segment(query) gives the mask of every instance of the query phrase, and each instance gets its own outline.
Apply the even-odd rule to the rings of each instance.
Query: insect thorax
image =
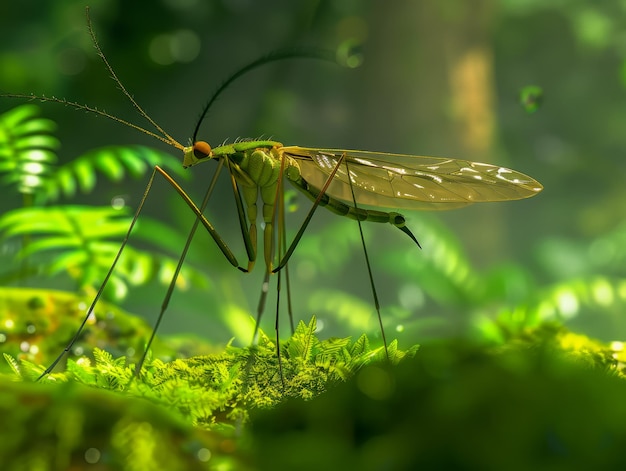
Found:
[[[281,174],[281,166],[283,175],[292,181],[300,178],[300,169],[296,160],[284,153],[281,148],[274,147],[270,148],[258,148],[235,153],[229,156],[230,161],[237,165],[239,171],[235,172],[235,176],[240,184],[247,186],[255,186],[261,189],[271,187],[275,187]]]

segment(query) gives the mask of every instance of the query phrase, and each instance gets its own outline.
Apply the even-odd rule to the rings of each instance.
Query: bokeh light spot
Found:
[[[570,318],[575,317],[578,312],[579,308],[579,304],[577,296],[572,291],[568,290],[560,290],[556,295],[556,301],[560,312],[562,316],[566,318]]]
[[[594,299],[599,305],[606,306],[613,304],[614,300],[614,291],[612,286],[605,280],[599,280],[593,284],[592,289],[592,294]]]
[[[363,64],[364,56],[360,49],[360,45],[357,41],[350,39],[341,43],[337,49],[336,54],[337,63],[349,68],[356,68]]]
[[[90,464],[94,464],[98,463],[101,457],[101,452],[96,448],[91,447],[93,448],[88,448],[85,452],[84,457],[85,461]]]
[[[315,333],[318,333],[322,331],[325,327],[325,323],[323,319],[318,319],[320,318],[316,319],[316,328]]]
[[[423,291],[417,286],[414,284],[408,283],[403,285],[400,289],[398,293],[399,302],[401,306],[408,310],[414,310],[418,309],[424,305],[425,299]]]
[[[124,197],[120,195],[116,196],[111,199],[111,205],[113,209],[119,210],[123,209],[126,205],[126,201]]]
[[[389,373],[385,370],[381,368],[373,366],[364,368],[360,371],[357,377],[357,386],[362,393],[374,400],[383,400],[389,398],[394,389],[394,383]]]
[[[161,34],[154,37],[150,43],[148,50],[150,58],[155,62],[161,65],[169,65],[175,62],[187,63],[193,61],[198,55],[200,51],[201,45],[200,39],[196,33],[187,29],[183,29],[172,33]]]
[[[210,450],[206,448],[200,448],[197,453],[198,460],[203,462],[207,462],[211,459],[212,454]]]

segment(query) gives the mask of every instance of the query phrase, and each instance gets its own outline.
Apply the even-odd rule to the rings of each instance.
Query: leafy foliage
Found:
[[[131,220],[126,209],[118,210],[111,207],[98,207],[69,205],[47,206],[49,202],[65,197],[73,197],[79,191],[85,194],[94,190],[99,173],[115,183],[128,176],[138,178],[157,165],[179,174],[183,171],[179,161],[168,154],[141,146],[110,146],[89,151],[61,166],[56,166],[57,158],[55,152],[59,144],[52,134],[55,128],[54,122],[39,117],[39,109],[33,105],[22,105],[0,116],[0,173],[4,184],[16,184],[18,192],[31,196],[23,206],[0,216],[0,241],[4,242],[17,237],[23,245],[16,255],[21,264],[12,271],[3,273],[3,282],[13,281],[34,274],[51,276],[63,273],[76,281],[78,290],[89,291],[103,281],[117,253],[121,239],[126,235]],[[118,267],[111,277],[107,295],[115,300],[124,298],[129,286],[143,284],[155,278],[165,284],[169,283],[177,262],[172,258],[127,247]],[[179,252],[179,240],[171,229],[156,221],[142,218],[149,231],[143,231],[143,239],[163,250],[175,253]],[[204,284],[205,276],[191,268],[185,267],[178,285]],[[155,237],[154,234],[169,234],[173,237]]]
[[[123,452],[133,448],[147,470],[157,460],[172,460],[171,469],[293,469],[296,462],[302,462],[302,451],[313,447],[319,452],[296,469],[345,468],[356,463],[361,469],[379,469],[381,461],[398,464],[392,469],[414,469],[414,463],[433,469],[437,464],[474,463],[477,469],[506,469],[509,462],[526,463],[535,469],[539,463],[598,459],[594,451],[601,450],[604,461],[621,456],[624,416],[613,406],[625,392],[624,351],[569,332],[558,324],[547,324],[509,339],[504,346],[486,348],[455,341],[401,351],[390,345],[390,362],[386,362],[382,348],[371,348],[367,337],[320,340],[315,335],[315,317],[308,324],[300,323],[294,336],[283,343],[283,382],[272,341],[262,332],[256,348],[236,348],[229,345],[222,353],[169,362],[152,360],[139,378],[133,376],[134,365],[96,348],[93,363],[85,357],[68,363],[67,372],[50,375],[41,385],[28,382],[40,375],[44,367],[5,355],[15,377],[24,381],[2,389],[4,414],[15,424],[25,424],[34,413],[38,426],[30,432],[32,438],[46,444],[52,430],[72,419],[74,434],[83,438],[67,442],[66,449],[35,447],[26,456],[51,456],[81,464],[86,447],[94,447],[116,463]],[[202,449],[211,451],[210,467],[198,462]],[[29,398],[30,407],[9,407],[18,399]],[[468,439],[474,447],[484,447],[491,451],[477,454],[467,448]],[[0,453],[5,453],[12,440],[1,440]],[[117,469],[135,469],[124,461]],[[34,400],[36,393],[52,400]],[[586,427],[572,427],[572,419]]]
[[[134,378],[134,365],[129,365],[124,357],[115,358],[104,350],[94,349],[95,364],[86,358],[68,361],[67,372],[51,374],[46,381],[75,381],[91,386],[148,398],[178,412],[181,416],[197,425],[208,428],[233,426],[247,419],[250,409],[272,407],[289,397],[309,400],[319,395],[335,384],[349,379],[366,364],[387,364],[384,347],[372,348],[365,334],[353,343],[349,338],[320,340],[315,335],[316,321],[314,317],[308,325],[300,321],[293,336],[281,345],[282,361],[279,365],[274,343],[261,331],[258,346],[242,348],[229,346],[219,354],[180,359],[167,363],[154,359],[145,367],[140,378]],[[18,364],[12,357],[5,355],[15,373],[22,379],[31,380],[40,376],[45,368],[24,360]],[[395,341],[388,346],[389,364],[397,364],[405,358],[414,356],[419,346],[401,352]]]
[[[39,117],[39,108],[34,105],[22,105],[0,115],[0,168],[1,182],[5,185],[16,185],[19,194],[31,194],[41,191],[48,183],[55,164],[57,160],[56,151],[60,144],[52,134],[57,125],[51,120]]]
[[[138,178],[144,175],[157,164],[180,176],[184,175],[180,161],[168,154],[143,146],[108,146],[89,151],[73,159],[59,168],[47,182],[45,188],[45,201],[52,201],[57,199],[61,196],[72,197],[76,194],[78,188],[83,194],[93,191],[97,182],[97,174],[101,172],[110,182],[118,182],[128,176]]]
[[[156,165],[160,165],[179,175],[184,175],[179,161],[170,155],[144,146],[109,146],[89,151],[58,167],[56,151],[61,143],[52,135],[57,125],[51,120],[39,117],[39,108],[31,104],[16,107],[0,115],[0,172],[4,185],[16,184],[20,193],[36,194],[41,203],[56,200],[61,196],[74,197],[78,188],[83,194],[93,191],[97,182],[97,173],[104,175],[109,181],[118,182],[128,175],[134,178],[139,178]]]
[[[77,281],[79,290],[83,292],[102,283],[115,258],[120,246],[120,241],[127,233],[131,220],[126,211],[121,211],[111,207],[69,206],[57,206],[21,208],[5,214],[0,219],[0,237],[7,239],[13,237],[29,237],[31,241],[18,252],[18,258],[34,258],[41,273],[50,276],[64,272]],[[127,247],[110,279],[109,293],[117,300],[125,296],[129,285],[141,285],[155,277],[164,284],[169,283],[177,262],[174,258],[157,255]],[[187,279],[197,284],[204,282],[202,274],[189,267],[184,266],[178,286],[184,286]],[[176,251],[175,240],[167,238],[152,238],[152,242],[159,241],[161,249]],[[169,230],[156,221],[151,221],[152,229],[161,229],[163,234]],[[19,271],[13,275],[19,277]]]

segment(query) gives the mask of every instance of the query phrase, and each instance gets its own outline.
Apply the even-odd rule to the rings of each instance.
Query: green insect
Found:
[[[88,16],[88,28],[96,49],[116,83],[137,110],[159,133],[153,132],[94,108],[57,98],[17,95],[10,96],[58,102],[101,115],[152,136],[182,151],[184,167],[190,167],[206,161],[217,161],[218,168],[201,205],[196,205],[182,188],[160,167],[155,167],[128,232],[132,231],[157,174],[165,178],[184,200],[197,217],[179,261],[178,267],[168,290],[152,336],[136,369],[139,374],[148,350],[167,307],[193,235],[199,223],[204,226],[228,261],[243,272],[251,272],[257,259],[257,239],[262,239],[265,278],[258,309],[255,336],[264,308],[270,274],[276,273],[280,276],[302,237],[317,207],[322,206],[335,213],[358,221],[373,296],[385,348],[387,346],[374,282],[361,227],[362,221],[390,224],[405,233],[419,246],[417,239],[406,226],[404,215],[388,209],[421,210],[439,210],[455,208],[479,202],[508,201],[532,197],[542,190],[542,184],[525,174],[495,165],[454,159],[360,151],[286,146],[273,140],[245,140],[212,148],[208,143],[197,139],[199,127],[208,109],[222,91],[233,81],[245,73],[271,61],[302,56],[301,52],[281,53],[264,57],[247,65],[232,76],[219,88],[205,107],[193,135],[191,146],[182,146],[147,115],[122,85],[100,48]],[[224,167],[229,172],[247,256],[247,264],[241,266],[227,244],[203,213],[213,190],[218,175]],[[284,185],[286,179],[314,202],[292,243],[287,247],[285,232]],[[75,343],[104,289],[126,243],[125,239],[80,328],[62,353],[41,376],[47,375]],[[264,222],[263,236],[257,236],[257,220]],[[276,343],[279,349],[277,328]]]

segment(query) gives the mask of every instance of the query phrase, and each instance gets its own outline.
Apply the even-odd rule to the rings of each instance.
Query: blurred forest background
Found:
[[[215,104],[201,128],[200,137],[215,146],[242,137],[269,136],[288,145],[352,149],[461,158],[507,166],[535,177],[546,189],[536,197],[523,201],[482,204],[448,212],[406,212],[408,224],[422,244],[421,251],[404,235],[390,226],[364,226],[388,337],[400,338],[402,346],[444,336],[466,336],[498,341],[499,327],[524,328],[545,320],[564,321],[570,328],[607,341],[626,338],[626,266],[626,195],[624,150],[626,146],[626,2],[510,0],[316,0],[255,2],[251,0],[163,0],[149,1],[91,0],[91,16],[101,47],[123,83],[154,120],[184,145],[191,136],[200,110],[212,92],[237,68],[269,52],[287,47],[318,47],[337,51],[350,67],[311,60],[293,60],[270,64],[236,81]],[[142,126],[147,126],[110,79],[87,34],[83,1],[25,1],[0,4],[0,92],[54,96],[94,106]],[[290,262],[294,311],[298,321],[317,314],[323,335],[357,335],[366,330],[376,337],[378,329],[356,223],[320,209]],[[206,233],[197,235],[188,260],[206,279],[176,292],[162,328],[164,332],[193,332],[223,344],[256,312],[263,270],[260,263],[253,275],[244,275],[229,266]],[[60,105],[41,103],[41,115],[56,121],[60,164],[94,148],[107,145],[148,145],[179,157],[177,151],[120,124]],[[159,180],[149,198],[145,215],[159,219],[177,232],[176,244],[181,244],[194,217],[170,187]],[[228,181],[224,178],[206,213],[243,263],[245,259]],[[104,206],[120,195],[133,212],[148,181],[146,177],[114,184],[100,179],[95,191],[64,202]],[[151,320],[156,316],[165,287],[156,281],[132,288],[120,305]],[[180,182],[199,201],[215,166],[209,163],[192,168]],[[11,285],[72,289],[71,277],[12,279]],[[542,87],[543,103],[535,113],[520,101],[519,94],[529,86]],[[293,237],[310,203],[297,193],[288,228]],[[1,213],[20,207],[23,199],[10,184],[2,188]],[[5,239],[2,246],[0,272],[9,271],[19,240]],[[273,321],[274,287],[264,317],[269,331]],[[0,113],[25,101],[1,98]]]

